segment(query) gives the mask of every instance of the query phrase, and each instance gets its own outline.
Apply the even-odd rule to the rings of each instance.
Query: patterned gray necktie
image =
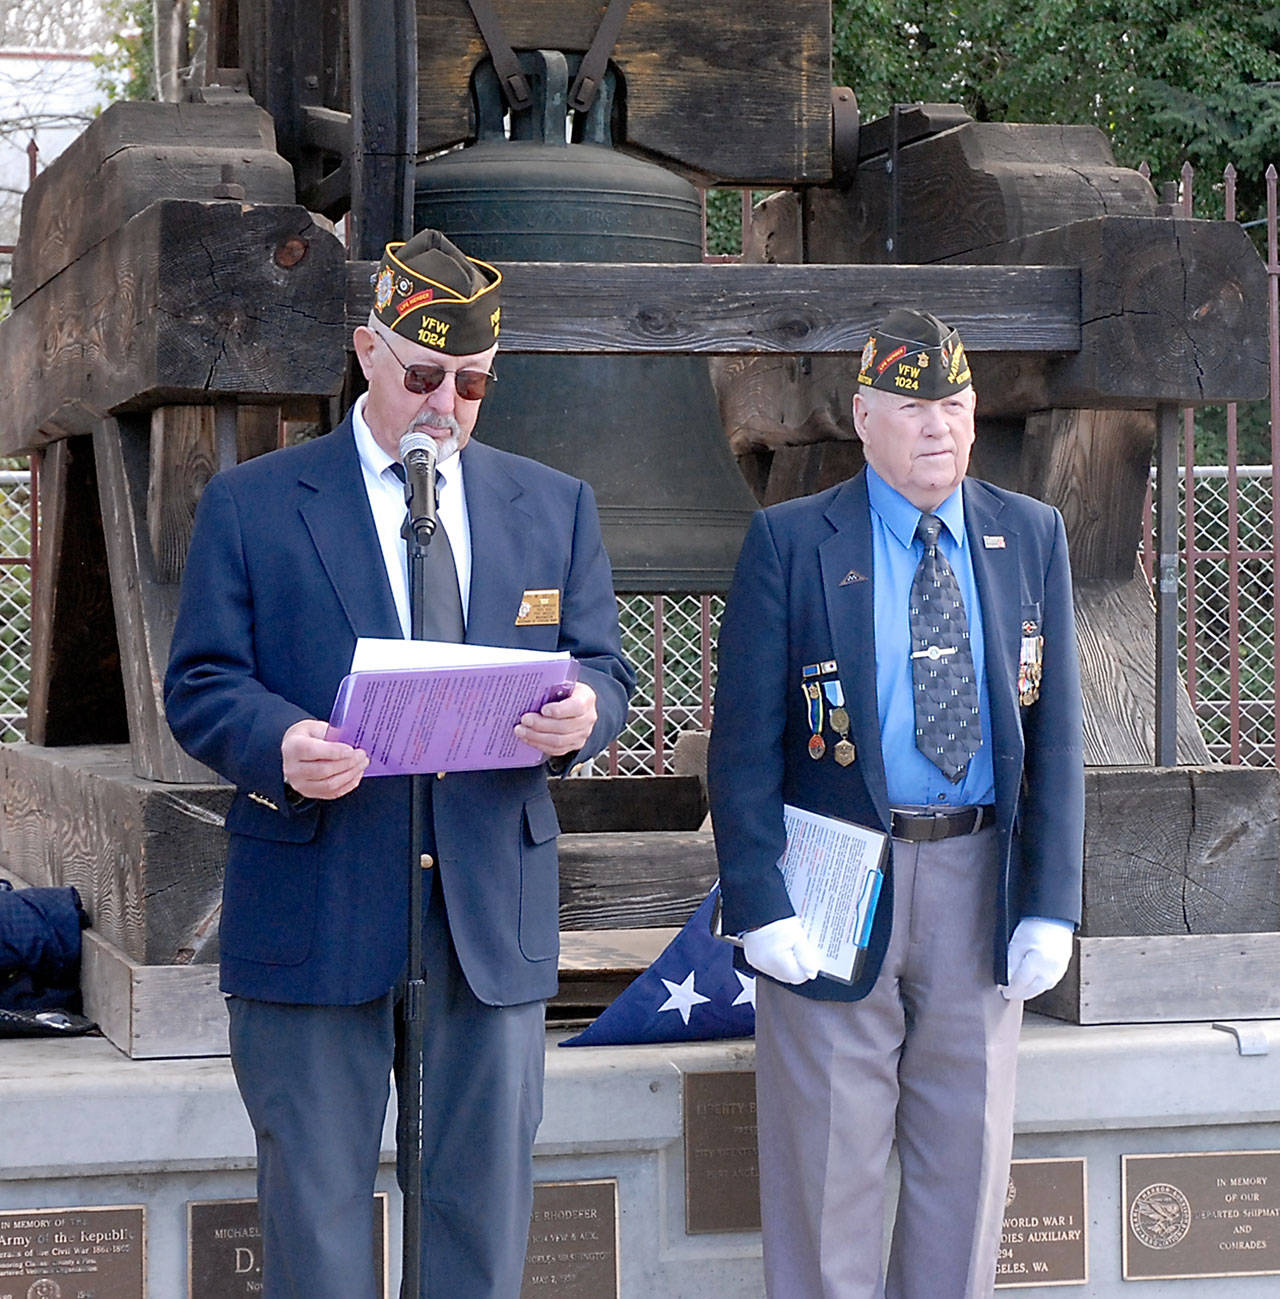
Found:
[[[921,516],[916,533],[925,547],[911,586],[909,618],[912,643],[912,672],[915,706],[917,747],[954,784],[963,779],[969,760],[982,744],[977,685],[971,651],[966,611],[954,573],[937,545],[943,521],[927,512]]]
[[[441,521],[436,528],[426,552],[424,582],[425,588],[424,639],[461,643],[466,637],[456,565],[446,529]],[[402,463],[393,462],[390,469],[401,482],[405,482],[405,472]],[[444,484],[444,477],[437,472],[437,489]]]

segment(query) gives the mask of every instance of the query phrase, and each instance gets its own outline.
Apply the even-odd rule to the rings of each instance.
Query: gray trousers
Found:
[[[894,927],[882,971],[871,993],[860,1002],[813,1001],[762,978],[757,985],[756,1063],[765,1272],[770,1299],[985,1299],[992,1294],[1011,1154],[1014,1086],[1021,1003],[1005,1001],[992,979],[992,941],[997,861],[995,830],[930,844],[894,843]],[[901,1168],[901,1185],[887,1270],[883,1261],[887,1162],[895,1139]]]
[[[393,1064],[398,1064],[395,993],[359,1006],[300,1006],[229,997],[232,1064],[257,1140],[264,1299],[375,1299],[372,1199]],[[434,887],[424,927],[426,1006],[423,1096],[423,1165],[422,1299],[519,1299],[532,1201],[532,1145],[541,1114],[545,1044],[543,1002],[495,1008],[475,1000],[457,963],[438,886]]]

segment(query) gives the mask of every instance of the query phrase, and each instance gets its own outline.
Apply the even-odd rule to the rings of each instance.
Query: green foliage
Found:
[[[109,102],[120,100],[151,100],[156,97],[155,76],[154,17],[152,0],[103,0],[103,11],[115,22],[115,36],[106,52],[93,56],[99,72],[99,87]]]
[[[834,79],[855,89],[864,121],[884,114],[895,102],[961,102],[978,121],[1090,123],[1105,131],[1122,166],[1149,165],[1154,179],[1176,179],[1184,161],[1198,169],[1197,212],[1209,216],[1222,211],[1221,176],[1228,162],[1239,172],[1238,214],[1242,220],[1263,216],[1265,167],[1280,156],[1280,6],[1261,6],[1254,0],[1075,0],[975,0],[963,8],[922,0],[836,0],[833,13]]]

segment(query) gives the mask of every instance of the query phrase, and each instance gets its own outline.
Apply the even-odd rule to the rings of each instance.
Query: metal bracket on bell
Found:
[[[572,110],[584,113],[589,110],[598,92],[611,53],[616,43],[632,0],[610,0],[599,26],[586,53],[570,91],[568,103]]]

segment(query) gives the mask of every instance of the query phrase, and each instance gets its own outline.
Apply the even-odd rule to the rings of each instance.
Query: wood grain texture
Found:
[[[0,857],[29,883],[45,886],[71,885],[79,889],[96,930],[135,960],[146,964],[215,963],[218,949],[208,922],[218,905],[225,857],[224,819],[233,791],[223,785],[171,786],[143,780],[134,775],[127,746],[73,746],[54,749],[18,744],[0,746]]]
[[[1130,580],[1141,539],[1142,515],[1156,433],[1154,413],[1146,411],[1071,410],[1039,411],[1027,419],[1021,446],[1021,462],[1018,489],[1061,509],[1067,531],[1073,579],[1083,581],[1093,579]]]
[[[338,390],[345,372],[348,335],[343,322],[344,252],[337,238],[316,226],[305,209],[220,202],[205,204],[167,200],[151,205],[26,299],[0,325],[0,398],[8,415],[0,439],[3,455],[21,454],[69,433],[87,432],[102,414],[169,403],[197,404],[223,397],[276,399],[292,395],[330,395]],[[302,249],[301,259],[287,266],[276,263],[279,250],[285,262]]]
[[[1180,217],[1111,215],[1072,223],[974,251],[960,260],[975,263],[1023,263],[1076,266],[1081,272],[1081,334],[1079,350],[1049,363],[1045,376],[1052,405],[1060,407],[1148,407],[1159,401],[1197,405],[1267,396],[1267,270],[1245,231],[1234,222],[1194,220]]]
[[[168,967],[141,964],[133,960],[93,928],[83,934],[81,980],[85,1012],[117,1048],[133,1059],[218,1056],[229,1054],[227,1014],[224,995],[219,991],[217,967]]]
[[[1144,577],[1139,574],[1126,583],[1090,580],[1074,583],[1074,598],[1083,700],[1084,750],[1086,766],[1149,765],[1155,763],[1154,734],[1155,702],[1155,602]],[[1179,681],[1177,702],[1178,764],[1207,765],[1211,760],[1184,686]]]
[[[560,924],[565,930],[629,928],[682,925],[705,898],[718,874],[711,831],[657,832],[568,835],[560,837]]]
[[[626,145],[722,183],[813,183],[828,180],[831,172],[830,109],[830,6],[823,0],[802,0],[784,7],[773,0],[742,0],[732,5],[676,5],[634,0],[611,58],[624,80]],[[425,155],[471,138],[474,132],[469,86],[473,70],[488,54],[465,0],[418,0],[418,150]],[[494,6],[510,45],[516,50],[553,49],[572,54],[586,51],[606,9],[602,0],[495,0]]]
[[[190,542],[196,506],[204,487],[219,467],[213,405],[158,407],[150,413],[150,465],[146,496],[146,526],[157,582],[179,582]]]
[[[248,98],[241,102],[207,104],[120,102],[110,105],[34,181],[24,197],[20,233],[13,260],[13,303],[21,302],[146,207],[161,199],[214,200],[224,184],[224,174],[243,190],[244,202],[260,204],[292,204],[295,200],[292,170],[276,152],[271,118]]]
[[[104,420],[94,436],[94,449],[118,641],[120,645],[134,769],[141,778],[189,784],[212,784],[214,774],[179,748],[163,715],[163,681],[181,589],[177,581],[163,579],[158,571],[147,529],[150,422],[145,414]]]
[[[1078,937],[1071,970],[1058,988],[1026,1003],[1034,1011],[1079,1024],[1170,1022],[1280,1017],[1280,932],[1239,935],[1200,934],[1175,937]]]
[[[1206,767],[1151,768],[1090,768],[1086,773],[1086,821],[1083,936],[1255,933],[1280,929],[1280,778],[1274,770]]]
[[[903,301],[923,301],[961,332],[969,351],[1071,351],[1079,345],[1079,280],[1070,266],[917,267],[913,266],[567,263],[499,262],[504,277],[501,348],[507,352],[751,354],[755,353],[860,355],[870,328]],[[349,331],[366,320],[372,303],[372,262],[347,263],[347,323]]]

